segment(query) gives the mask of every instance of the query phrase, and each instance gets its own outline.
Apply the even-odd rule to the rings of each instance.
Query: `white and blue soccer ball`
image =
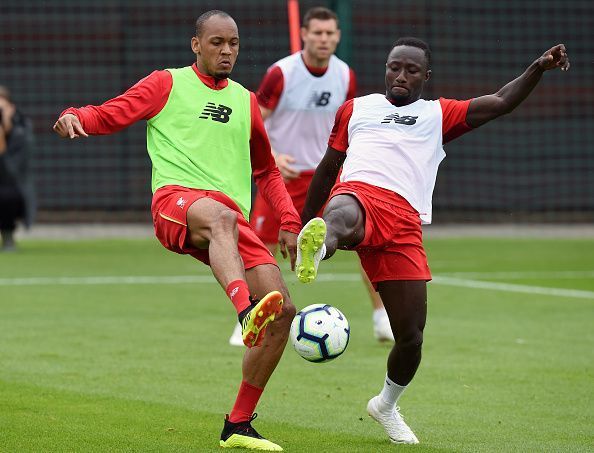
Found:
[[[298,312],[292,322],[290,333],[291,343],[298,354],[305,359],[312,362],[324,362],[332,360],[341,355],[345,350],[348,344],[350,335],[350,329],[348,321],[344,314],[336,308],[327,304],[312,304]]]

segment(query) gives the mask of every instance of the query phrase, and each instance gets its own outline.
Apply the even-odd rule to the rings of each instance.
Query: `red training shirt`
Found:
[[[140,120],[148,120],[158,114],[166,104],[173,85],[173,80],[170,72],[165,70],[157,70],[138,82],[124,93],[98,106],[91,105],[80,108],[68,108],[59,115],[72,114],[77,116],[85,132],[91,135],[101,135],[110,134],[121,130]],[[275,163],[255,94],[250,91],[251,113],[250,155],[253,176],[259,191],[270,205],[280,214],[281,229],[298,234],[301,227],[301,221],[286,190],[282,177]],[[219,79],[200,73],[195,63],[191,65],[200,81],[213,90],[224,89],[228,84],[227,79]]]

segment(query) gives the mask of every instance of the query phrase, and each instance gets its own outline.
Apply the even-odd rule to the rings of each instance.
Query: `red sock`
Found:
[[[229,416],[229,422],[236,423],[250,420],[253,413],[263,391],[264,390],[251,385],[245,381],[242,381],[235,404]]]
[[[230,282],[226,289],[226,293],[235,307],[238,314],[246,308],[251,305],[249,298],[249,289],[247,283],[243,280],[237,280]]]

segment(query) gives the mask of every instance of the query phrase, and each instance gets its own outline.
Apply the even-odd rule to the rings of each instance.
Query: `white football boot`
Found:
[[[399,408],[396,407],[388,411],[379,410],[380,405],[379,402],[380,395],[374,397],[368,402],[367,407],[368,414],[382,426],[392,442],[394,443],[409,444],[418,444],[419,441],[408,425],[404,422],[403,418],[399,412]]]
[[[229,339],[229,344],[233,346],[239,346],[243,347],[244,346],[242,334],[242,327],[240,323],[237,323],[231,336]]]
[[[381,342],[394,342],[395,340],[387,313],[384,312],[382,316],[375,317],[373,324],[374,324],[373,330],[375,339]]]
[[[324,242],[326,237],[326,226],[325,221],[321,218],[317,217],[310,220],[302,229],[297,238],[297,254],[295,268],[296,274],[300,282],[305,283],[313,282],[317,275],[317,271],[320,261],[324,258],[326,251],[326,247]]]

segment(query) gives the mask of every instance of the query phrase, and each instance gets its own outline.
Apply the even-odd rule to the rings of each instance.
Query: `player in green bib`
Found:
[[[256,416],[254,411],[266,384],[279,361],[288,338],[289,329],[295,310],[275,260],[247,222],[251,205],[251,179],[253,175],[259,191],[274,208],[281,225],[279,243],[283,257],[289,256],[293,269],[296,255],[296,239],[302,225],[274,161],[255,95],[229,78],[238,54],[239,38],[236,22],[225,11],[213,10],[201,15],[196,22],[196,35],[190,41],[197,63],[184,68],[155,71],[121,95],[100,105],[65,109],[53,127],[60,136],[71,139],[114,133],[140,120],[147,120],[147,147],[152,163],[152,215],[157,238],[168,249],[177,253],[190,255],[207,264],[235,307],[242,327],[243,341],[247,347],[242,364],[243,377],[234,407],[226,418],[220,440],[221,447],[281,451],[281,447],[259,435],[250,423]]]

